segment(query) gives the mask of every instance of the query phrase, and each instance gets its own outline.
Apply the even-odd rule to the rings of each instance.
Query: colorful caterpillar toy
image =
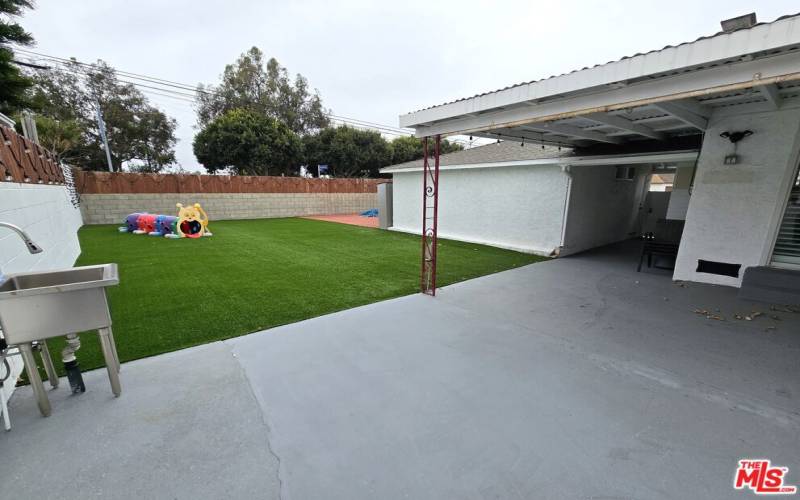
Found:
[[[147,234],[153,236],[161,236],[169,238],[198,238],[204,236],[209,236],[213,234],[208,229],[208,219],[207,215],[198,202],[191,206],[185,207],[179,202],[176,207],[180,210],[177,216],[172,216],[143,213],[134,213],[127,216],[125,220],[125,225],[119,228],[119,232],[128,232],[136,234]]]

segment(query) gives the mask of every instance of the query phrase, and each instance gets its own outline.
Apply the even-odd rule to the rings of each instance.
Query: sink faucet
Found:
[[[5,227],[13,231],[18,234],[25,244],[30,254],[37,254],[43,252],[42,248],[32,241],[28,234],[19,227],[10,223],[0,222],[0,227]]]

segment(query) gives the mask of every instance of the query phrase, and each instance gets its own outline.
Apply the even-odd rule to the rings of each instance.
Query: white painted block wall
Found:
[[[67,267],[72,267],[80,253],[80,248],[77,233],[82,224],[80,211],[72,206],[65,186],[23,184],[4,182],[0,182],[0,221],[12,223],[22,227],[37,244],[43,248],[43,252],[33,255],[29,253],[19,237],[8,229],[0,227],[0,272],[7,274],[19,272],[44,270]],[[22,369],[22,363],[18,356],[11,358],[14,381]],[[9,397],[13,389],[13,384],[9,384],[4,389]]]
[[[624,240],[639,232],[639,227],[641,214],[640,209],[646,190],[650,167],[637,167],[635,179],[628,181],[615,180],[616,166],[583,166],[572,168],[572,184],[570,190],[570,200],[562,255],[567,255]]]
[[[484,244],[526,252],[549,255],[560,246],[562,217],[565,202],[567,178],[558,166],[517,166],[494,168],[447,169],[440,171],[439,215],[439,237]],[[393,173],[393,230],[420,234],[422,218],[422,172]]]
[[[742,273],[746,267],[768,264],[777,228],[790,188],[800,146],[800,109],[788,109],[781,111],[743,114],[730,116],[723,112],[712,115],[699,158],[695,182],[688,208],[685,227],[677,260],[674,279],[695,281],[740,287]],[[698,259],[743,265],[741,275],[737,278],[696,272]],[[730,141],[719,136],[724,131],[748,130],[754,131],[753,135],[741,141],[738,146],[740,161],[737,165],[723,165],[723,158],[734,151]]]

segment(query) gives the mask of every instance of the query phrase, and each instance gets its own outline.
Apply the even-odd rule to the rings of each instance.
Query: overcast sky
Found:
[[[434,1],[374,2],[346,0],[296,1],[113,0],[38,0],[36,9],[22,18],[22,25],[36,37],[36,50],[51,55],[87,61],[103,59],[118,69],[192,84],[216,82],[225,65],[254,44],[293,73],[302,73],[321,94],[325,106],[340,115],[397,127],[400,114],[462,97],[605,62],[718,32],[720,20],[755,11],[760,22],[798,11],[797,0],[749,1],[560,1]],[[149,96],[154,103],[179,121],[177,154],[179,163],[189,171],[200,168],[191,150],[195,119],[191,104],[164,97]]]

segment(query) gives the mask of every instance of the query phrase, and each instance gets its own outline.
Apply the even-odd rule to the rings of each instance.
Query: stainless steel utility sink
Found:
[[[110,326],[111,322],[105,291],[105,287],[119,284],[117,264],[105,264],[52,271],[11,274],[0,284],[0,326],[8,344],[20,344]]]
[[[10,274],[0,284],[0,327],[8,344],[18,346],[25,363],[26,371],[42,415],[50,415],[51,407],[33,356],[32,342],[92,330],[97,330],[113,394],[118,397],[121,392],[119,377],[120,366],[111,329],[111,318],[104,288],[119,284],[117,264],[105,264],[52,271]],[[54,370],[50,369],[51,385],[58,386]]]

